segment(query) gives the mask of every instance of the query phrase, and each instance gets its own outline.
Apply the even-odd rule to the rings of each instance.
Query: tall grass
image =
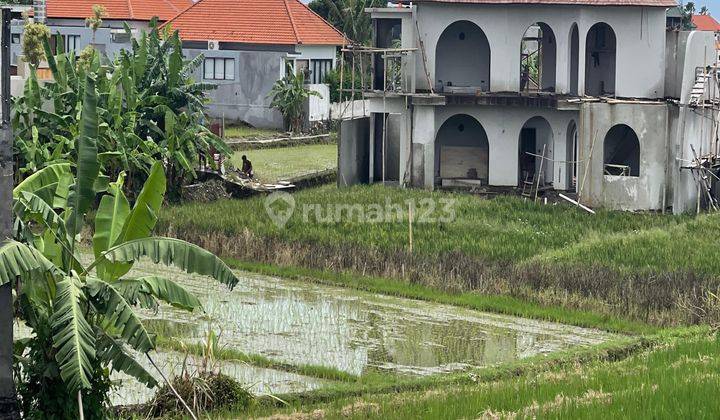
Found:
[[[538,205],[507,196],[486,200],[470,195],[366,186],[343,189],[326,186],[294,193],[297,209],[284,228],[275,227],[266,213],[263,197],[240,201],[220,201],[210,204],[191,204],[168,208],[162,216],[160,226],[167,233],[195,242],[223,255],[247,261],[335,271],[350,270],[356,273],[388,277],[450,291],[470,291],[518,297],[540,303],[625,316],[661,325],[699,322],[720,317],[717,302],[708,296],[720,288],[720,260],[714,257],[714,241],[720,216],[712,215],[699,218],[600,211],[594,216],[567,205]],[[327,209],[305,211],[306,205],[351,204],[388,206],[405,209],[409,199],[418,203],[428,199],[438,203],[433,216],[443,216],[441,200],[454,200],[455,219],[447,223],[422,223],[417,219],[413,225],[413,249],[410,253],[407,214],[400,214],[394,222],[366,223],[347,215],[336,223],[323,223]]]
[[[448,419],[467,418],[665,418],[718,418],[720,414],[720,401],[714,397],[720,384],[720,347],[714,335],[700,335],[684,339],[674,338],[648,352],[642,352],[620,361],[605,360],[583,365],[569,366],[488,382],[474,384],[440,387],[430,390],[395,393],[338,400],[320,407],[310,407],[308,414],[320,409],[323,418],[374,418],[395,419],[418,418]]]

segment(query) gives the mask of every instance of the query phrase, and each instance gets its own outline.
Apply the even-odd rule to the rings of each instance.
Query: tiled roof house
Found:
[[[191,58],[203,53],[206,57],[202,67],[197,72],[197,80],[217,84],[220,88],[212,92],[208,112],[211,117],[223,118],[227,121],[240,121],[258,126],[279,128],[284,124],[279,113],[270,109],[268,94],[273,84],[285,75],[287,66],[307,75],[307,83],[322,84],[327,74],[335,67],[337,49],[346,42],[344,35],[298,0],[147,0],[35,0],[34,11],[36,18],[44,18],[53,34],[60,34],[61,38],[52,42],[62,42],[66,51],[74,50],[78,52],[93,41],[92,31],[85,26],[85,18],[91,15],[93,5],[102,4],[108,10],[102,26],[95,35],[95,47],[111,56],[130,47],[131,41],[124,28],[124,23],[128,23],[134,34],[147,29],[153,17],[157,17],[160,23],[180,32],[186,57]],[[13,28],[12,62],[16,65],[21,51],[22,22],[17,21]],[[320,114],[317,118],[328,117]]]
[[[337,49],[346,43],[345,37],[331,25],[298,0],[200,0],[164,24],[179,32],[188,56],[193,57],[201,53],[206,56],[199,79],[220,85],[220,89],[212,93],[213,101],[210,107],[214,116],[233,121],[242,121],[259,126],[282,127],[282,119],[278,112],[269,109],[270,100],[267,95],[275,81],[284,76],[287,64],[297,72],[305,72],[309,84],[323,84],[327,74],[335,67]]]

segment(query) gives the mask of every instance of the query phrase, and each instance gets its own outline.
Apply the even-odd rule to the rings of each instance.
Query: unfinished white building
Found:
[[[592,206],[632,210],[659,210],[672,207],[676,213],[695,209],[698,196],[708,193],[698,188],[697,173],[683,168],[694,162],[693,147],[698,156],[717,153],[717,131],[711,98],[716,97],[715,48],[713,33],[666,31],[666,9],[677,5],[670,0],[478,0],[416,0],[393,7],[370,9],[375,27],[374,46],[350,49],[343,58],[359,68],[371,67],[369,81],[362,76],[354,77],[355,89],[344,96],[368,99],[370,117],[347,115],[341,127],[339,185],[382,182],[429,189],[469,186],[549,189],[578,193],[580,202]]]

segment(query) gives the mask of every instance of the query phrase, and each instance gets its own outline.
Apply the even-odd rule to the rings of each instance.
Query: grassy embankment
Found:
[[[230,351],[223,356],[331,380],[323,389],[302,394],[278,396],[289,405],[264,397],[249,411],[212,414],[231,418],[272,415],[278,418],[434,418],[597,417],[717,418],[720,405],[711,399],[719,385],[720,344],[708,327],[660,331],[657,326],[717,320],[717,300],[707,292],[717,290],[720,262],[713,258],[720,217],[711,215],[698,218],[604,212],[592,216],[568,206],[537,206],[512,197],[483,200],[470,196],[368,187],[339,190],[329,186],[295,193],[299,208],[283,230],[273,225],[265,214],[263,198],[168,208],[162,216],[161,229],[223,253],[234,267],[278,276],[302,278],[377,292],[535,318],[540,318],[640,335],[618,338],[591,348],[581,348],[466,372],[418,378],[373,373],[355,378],[306,366],[287,366]],[[414,224],[414,252],[409,252],[406,222],[371,224],[346,219],[340,223],[320,223],[311,215],[303,220],[303,203],[394,203],[426,198],[456,198],[456,220],[445,224]]]
[[[477,308],[619,330],[629,329],[611,324],[631,320],[663,326],[718,320],[718,301],[710,294],[719,288],[720,259],[715,258],[716,239],[720,234],[720,216],[710,215],[696,218],[600,211],[594,216],[567,205],[546,206],[527,203],[515,197],[499,197],[488,201],[469,195],[386,188],[375,186],[339,190],[331,185],[295,193],[296,210],[284,229],[274,225],[266,214],[263,196],[241,201],[227,200],[209,204],[191,204],[167,208],[161,216],[160,231],[192,241],[235,261],[238,268],[312,277],[408,296],[413,287],[427,287],[419,297],[443,301],[442,292],[455,299],[470,299]],[[447,223],[414,223],[412,253],[409,249],[406,216],[399,216],[400,222],[362,223],[346,214],[339,223],[324,223],[319,220],[327,215],[325,208],[305,210],[305,204],[378,204],[383,208],[388,201],[404,208],[406,199],[456,199],[454,221]],[[433,216],[443,215],[440,204]],[[374,281],[363,276],[378,276]]]
[[[543,358],[471,372],[429,388],[420,386],[385,392],[367,392],[354,396],[341,397],[337,391],[332,395],[317,394],[315,399],[293,399],[288,406],[281,407],[269,400],[262,400],[249,411],[224,413],[217,416],[232,418],[272,415],[277,419],[288,418],[431,418],[435,419],[476,418],[494,419],[509,418],[668,418],[717,418],[720,414],[720,400],[714,397],[720,384],[720,344],[717,337],[706,328],[661,333],[641,343],[609,344],[575,354]]]
[[[242,125],[231,125],[225,127],[225,139],[246,139],[269,138],[275,138],[287,135],[287,133],[277,129],[266,129],[258,128]]]

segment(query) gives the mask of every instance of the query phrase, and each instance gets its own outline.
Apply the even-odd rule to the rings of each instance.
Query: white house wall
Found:
[[[673,211],[677,213],[694,212],[696,208],[697,196],[697,184],[689,170],[681,170],[681,166],[689,166],[694,156],[692,149],[693,147],[698,155],[720,152],[712,149],[711,139],[716,135],[712,131],[713,109],[691,108],[687,106],[692,88],[695,82],[695,74],[696,68],[705,66],[713,63],[715,59],[715,41],[713,32],[696,32],[685,33],[679,40],[676,54],[683,66],[675,70],[682,75],[675,89],[680,91],[679,105],[672,105],[670,115],[677,120],[671,122],[670,130],[671,144],[671,149],[674,153],[675,159],[671,159],[668,163],[673,180]],[[706,96],[717,95],[718,92],[706,91]]]
[[[579,54],[578,83],[580,92],[584,92],[585,72],[585,52],[587,31],[596,23],[605,22],[615,31],[617,42],[615,95],[619,97],[664,98],[665,48],[665,9],[649,7],[607,7],[540,5],[498,5],[423,3],[417,8],[417,17],[421,38],[424,44],[428,69],[432,83],[437,83],[435,61],[438,40],[446,28],[454,22],[466,20],[474,23],[482,29],[488,39],[491,51],[490,90],[494,92],[518,91],[520,80],[520,50],[521,40],[527,28],[533,23],[542,22],[550,26],[557,41],[556,93],[568,93],[570,84],[570,36],[573,23],[577,24],[579,32]],[[417,89],[428,90],[422,60],[417,60],[416,71]]]
[[[333,68],[335,64],[337,47],[332,45],[297,45],[296,50],[297,54],[293,54],[292,57],[296,59],[328,59],[333,60]]]
[[[519,142],[521,129],[532,117],[541,117],[548,121],[551,128],[553,140],[546,153],[549,156],[561,156],[557,160],[565,161],[568,124],[573,120],[577,121],[578,115],[575,111],[560,111],[549,109],[540,109],[513,107],[483,106],[454,106],[435,107],[434,119],[435,118],[434,130],[435,136],[445,121],[454,115],[465,114],[472,116],[481,124],[487,134],[489,146],[489,184],[493,186],[517,186],[519,179]],[[548,181],[552,181],[557,189],[567,189],[567,166],[563,163],[558,163],[547,172]],[[541,148],[543,144],[538,140],[538,144]],[[425,162],[434,163],[434,159]]]
[[[587,103],[582,106],[579,128],[579,147],[578,188],[581,200],[584,204],[622,210],[661,210],[666,198],[664,191],[667,186],[668,132],[668,105],[664,103],[652,104],[625,104]],[[640,150],[639,177],[605,175],[604,148],[605,138],[611,128],[619,124],[624,124],[630,127],[638,137]]]
[[[84,19],[49,19],[47,23],[52,35],[60,34],[65,36],[70,35],[75,35],[80,36],[78,49],[76,53],[92,43],[93,39],[93,33],[91,29],[85,26]],[[113,59],[122,49],[130,49],[132,45],[130,41],[126,42],[114,42],[112,38],[113,31],[124,31],[123,21],[106,20],[101,28],[98,29],[95,35],[95,46]],[[143,21],[127,21],[128,25],[133,29],[135,36],[139,36],[142,30],[149,31],[148,23]],[[22,43],[11,43],[11,65],[18,65],[18,59],[22,53]],[[10,33],[22,35],[24,28],[21,21],[14,21]]]
[[[273,85],[283,74],[284,61],[287,54],[283,52],[257,51],[243,51],[225,50],[213,51],[194,49],[183,49],[187,59],[191,59],[203,53],[206,58],[235,58],[235,80],[204,80],[202,65],[196,72],[196,77],[199,81],[216,84],[218,88],[209,92],[208,95],[211,101],[208,105],[208,114],[215,118],[223,118],[228,122],[244,122],[260,128],[283,128],[283,118],[278,111],[270,108],[271,100],[268,95]]]

